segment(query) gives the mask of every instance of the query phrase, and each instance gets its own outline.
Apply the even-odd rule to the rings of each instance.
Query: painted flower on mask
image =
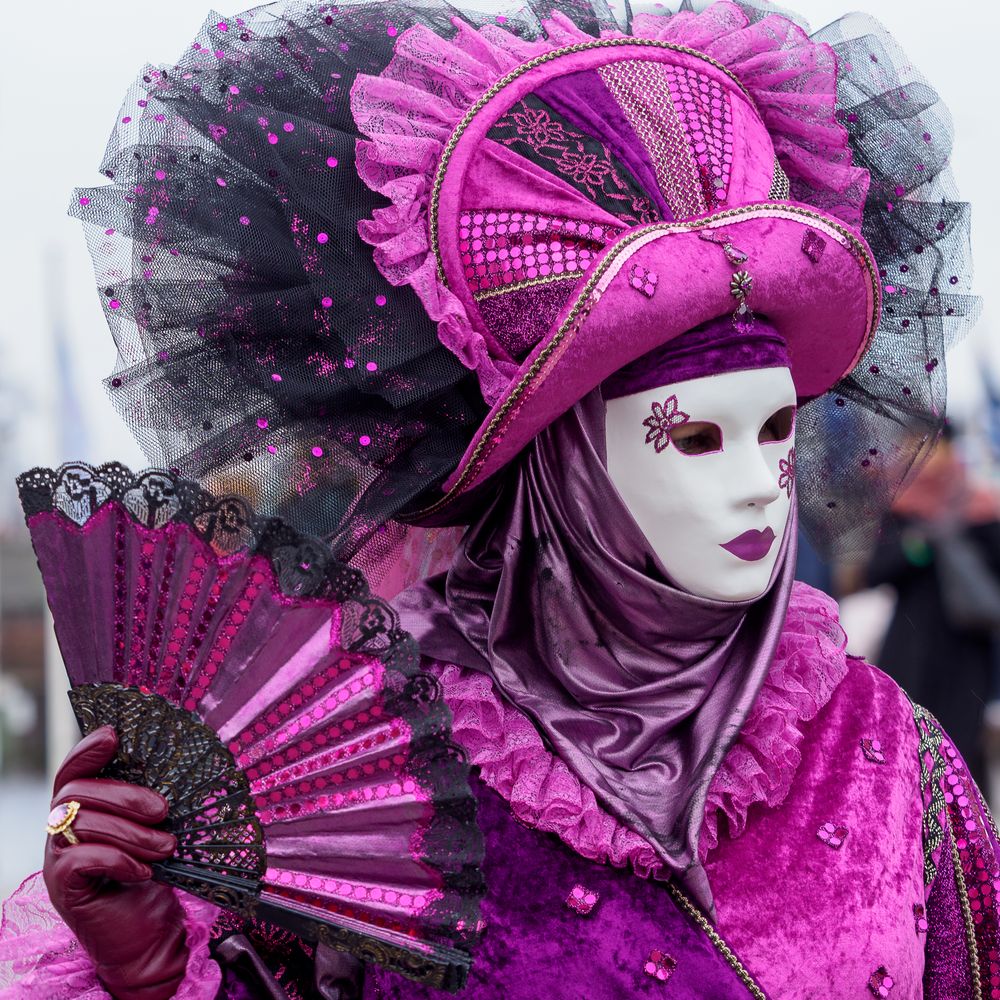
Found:
[[[778,483],[779,489],[784,489],[790,498],[792,491],[795,478],[795,471],[796,455],[795,448],[791,448],[789,452],[787,458],[779,460],[779,478]]]
[[[645,443],[653,445],[657,453],[664,451],[670,444],[670,428],[687,423],[690,418],[688,414],[680,410],[677,395],[672,395],[662,404],[656,402],[652,403],[652,414],[643,421],[643,425],[647,428]]]

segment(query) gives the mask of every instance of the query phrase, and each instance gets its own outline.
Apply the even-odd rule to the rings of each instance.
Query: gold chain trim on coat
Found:
[[[949,830],[947,836],[951,852],[965,928],[973,991],[973,1000],[982,1000],[981,973],[978,958],[978,949],[975,931],[975,925],[968,899],[967,888],[957,845],[953,833]]]
[[[755,1000],[767,1000],[766,996],[738,957],[722,938],[702,913],[674,882],[668,882],[667,887],[677,902],[706,935],[736,974]]]

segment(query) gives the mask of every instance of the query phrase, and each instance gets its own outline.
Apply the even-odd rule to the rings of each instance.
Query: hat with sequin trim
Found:
[[[394,63],[380,79],[359,77],[351,96],[355,119],[371,139],[359,148],[359,175],[395,202],[360,228],[388,280],[412,284],[438,325],[442,342],[476,373],[491,410],[428,516],[496,472],[542,428],[622,366],[678,335],[729,310],[738,328],[751,328],[755,311],[766,316],[786,342],[800,398],[820,396],[855,366],[878,324],[880,285],[875,259],[857,228],[869,182],[867,171],[852,165],[846,133],[835,121],[836,61],[830,48],[812,43],[797,25],[775,14],[753,24],[737,6],[721,1],[700,14],[636,17],[629,36],[612,30],[595,41],[557,11],[547,23],[545,40],[524,43],[497,27],[475,31],[460,21],[448,41],[418,26],[398,38]],[[443,151],[400,184],[399,168],[426,147],[426,130],[450,129]],[[429,61],[453,74],[451,92],[434,89]],[[790,201],[790,177],[808,176],[809,188]],[[411,253],[418,241],[426,241],[426,254]],[[823,209],[799,200],[808,193]]]

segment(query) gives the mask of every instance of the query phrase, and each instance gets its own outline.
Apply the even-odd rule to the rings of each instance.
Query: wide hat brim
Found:
[[[458,466],[443,485],[444,496],[407,520],[429,525],[463,523],[468,519],[461,500],[505,467],[537,434],[620,368],[701,323],[734,311],[737,304],[730,287],[735,270],[746,270],[754,281],[747,301],[754,314],[765,316],[787,342],[793,378],[802,402],[823,394],[856,366],[877,328],[880,310],[880,274],[870,249],[856,231],[808,206],[784,202],[745,205],[700,219],[651,225],[635,229],[607,248],[590,269],[589,276],[521,366],[476,433]],[[725,242],[748,256],[745,262],[734,266],[722,248]],[[655,287],[636,288],[632,278],[644,272],[654,276]]]

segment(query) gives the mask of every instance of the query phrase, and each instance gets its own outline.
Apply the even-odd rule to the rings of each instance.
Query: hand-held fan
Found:
[[[336,562],[320,541],[304,537],[276,519],[257,518],[241,498],[216,498],[194,483],[158,470],[135,475],[119,464],[91,467],[80,463],[24,473],[17,483],[71,685],[70,697],[84,733],[110,723],[119,735],[119,753],[105,774],[156,789],[171,805],[165,827],[178,838],[177,853],[154,867],[154,877],[254,919],[269,921],[436,986],[456,991],[464,983],[480,922],[482,844],[464,753],[450,741],[450,720],[435,678],[420,669],[415,643],[398,626],[390,607],[371,595],[362,573]]]

